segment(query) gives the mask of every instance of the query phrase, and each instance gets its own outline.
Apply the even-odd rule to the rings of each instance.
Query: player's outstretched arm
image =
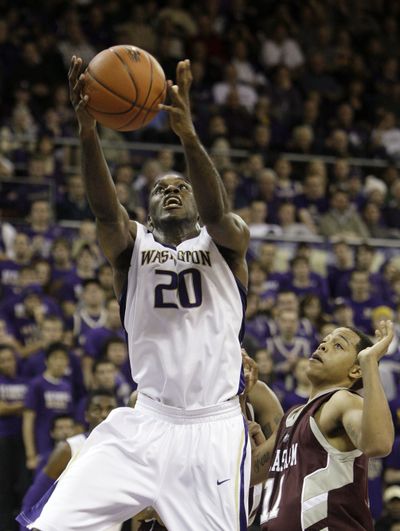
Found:
[[[382,321],[376,331],[377,342],[371,347],[365,349],[358,354],[358,359],[362,372],[364,395],[364,399],[346,393],[347,397],[342,397],[342,423],[347,434],[354,445],[369,457],[376,457],[388,455],[391,451],[394,440],[394,428],[389,407],[380,378],[378,367],[379,360],[385,355],[393,337],[393,323],[389,321]]]
[[[276,438],[276,431],[266,440],[261,428],[257,423],[253,422],[249,424],[249,434],[251,438],[252,448],[251,470],[250,485],[252,486],[264,482],[267,478]]]
[[[81,96],[85,80],[81,58],[73,56],[68,74],[70,98],[76,114],[79,126],[79,135],[80,139],[82,172],[88,201],[92,211],[96,218],[99,238],[102,249],[108,260],[114,265],[123,251],[133,244],[134,232],[136,228],[135,223],[130,226],[128,214],[118,200],[114,184],[107,165],[100,143],[96,128],[96,121],[91,117],[86,108],[89,100],[87,96]]]
[[[228,211],[225,189],[219,174],[213,163],[202,145],[195,130],[191,117],[189,92],[192,80],[192,76],[189,59],[178,63],[176,77],[176,85],[168,80],[168,93],[171,105],[160,105],[161,109],[165,110],[169,113],[171,126],[173,130],[180,139],[184,149],[188,167],[190,179],[198,210],[202,221],[206,226],[209,233],[216,243],[243,255],[246,251],[249,239],[249,231],[243,220],[238,216]]]

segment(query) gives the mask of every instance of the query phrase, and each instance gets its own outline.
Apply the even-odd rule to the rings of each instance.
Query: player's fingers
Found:
[[[173,104],[180,107],[182,106],[182,101],[179,92],[179,87],[176,85],[168,85],[167,88],[168,97]]]
[[[181,111],[175,107],[170,105],[160,104],[159,103],[158,108],[159,110],[163,110],[171,114],[177,115],[175,116],[181,115]]]
[[[85,108],[87,105],[89,100],[89,96],[87,95],[86,95],[82,98],[81,98],[76,108],[77,112],[78,111]]]

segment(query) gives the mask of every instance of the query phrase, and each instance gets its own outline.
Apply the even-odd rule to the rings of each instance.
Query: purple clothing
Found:
[[[42,454],[52,448],[53,442],[50,436],[51,423],[53,418],[59,414],[73,414],[73,398],[71,383],[63,379],[59,380],[50,381],[43,375],[36,377],[30,384],[25,400],[25,408],[32,410],[36,413],[35,426],[35,435],[36,449],[38,454]]]
[[[347,284],[342,282],[342,278],[347,278],[353,269],[342,269],[334,265],[329,265],[327,269],[327,276],[329,287],[330,294],[332,298],[342,297],[345,296],[343,292],[343,287],[347,287]]]
[[[27,380],[24,378],[19,376],[12,378],[7,377],[3,375],[0,375],[0,401],[4,402],[7,404],[12,404],[16,402],[24,402],[28,387]],[[22,419],[21,415],[0,415],[0,437],[20,435],[22,428]]]
[[[300,299],[307,295],[311,294],[315,295],[319,297],[323,306],[326,310],[326,307],[329,296],[328,284],[327,284],[326,280],[319,275],[313,272],[310,272],[308,285],[304,287],[299,287],[295,285],[294,280],[292,273],[288,273],[287,277],[282,281],[280,286],[281,290],[286,290],[293,291]]]
[[[246,326],[245,335],[255,340],[259,348],[263,348],[265,346],[265,342],[268,336],[269,336],[268,321],[265,315],[258,314],[253,317],[247,320],[246,321]]]
[[[365,301],[361,302],[357,302],[347,298],[346,303],[353,309],[353,317],[354,325],[358,328],[365,333],[369,335],[373,335],[374,331],[372,326],[371,317],[371,313],[373,309],[377,307],[382,305],[383,303],[379,298],[375,297],[371,297]]]
[[[284,394],[282,406],[285,412],[295,406],[304,404],[308,401],[308,397],[305,397],[301,395],[297,394],[295,390],[291,391],[289,391]]]
[[[325,196],[319,199],[312,200],[306,197],[305,194],[300,194],[295,197],[294,202],[295,206],[299,209],[307,209],[310,213],[314,221],[318,221],[319,216],[325,213],[329,210],[329,199]]]
[[[75,268],[72,271],[64,276],[63,281],[61,285],[57,290],[57,298],[63,301],[67,300],[77,302],[79,299],[82,292],[82,283],[83,279],[77,275]]]
[[[369,273],[369,281],[371,288],[371,295],[375,296],[382,297],[386,291],[386,284],[383,277],[381,273]],[[353,269],[342,275],[340,279],[338,279],[337,290],[338,296],[343,297],[351,297],[351,291],[349,286],[351,278],[351,273],[355,270]]]
[[[310,342],[306,339],[302,337],[296,336],[289,342],[284,341],[283,338],[278,335],[267,339],[266,344],[267,349],[272,355],[274,363],[274,370],[277,375],[285,375],[288,371],[281,366],[288,361],[294,361],[300,357],[309,358],[311,354]]]
[[[41,257],[45,258],[49,258],[51,248],[55,239],[62,236],[62,231],[61,227],[57,226],[51,226],[46,231],[40,232],[36,231],[29,227],[24,228],[23,232],[28,235],[31,241],[38,238],[42,240],[39,253]]]
[[[74,400],[75,402],[81,398],[85,392],[80,358],[73,352],[68,352],[69,360],[69,365],[64,376],[65,380],[69,381],[72,387]],[[26,379],[31,380],[40,375],[46,370],[45,357],[45,352],[41,350],[31,355],[28,359],[22,361],[20,374],[26,378]]]
[[[19,272],[22,266],[14,261],[12,260],[5,260],[0,262],[0,278],[1,294],[2,298],[8,297],[13,295],[14,291],[18,284]]]
[[[119,330],[113,330],[105,326],[101,326],[101,327],[88,330],[85,336],[85,340],[84,344],[85,354],[90,357],[94,359],[98,359],[101,357],[103,348],[107,340],[111,338],[116,336],[121,338],[125,340],[125,332],[122,326]]]

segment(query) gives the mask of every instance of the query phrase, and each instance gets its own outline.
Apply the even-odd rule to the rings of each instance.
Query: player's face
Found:
[[[167,175],[157,180],[151,192],[149,202],[149,213],[154,225],[161,221],[174,220],[186,220],[191,221],[195,224],[198,216],[191,185],[183,179],[179,177]]]
[[[354,377],[360,376],[359,371],[359,366],[357,362],[357,345],[360,339],[358,335],[348,328],[343,327],[336,329],[322,340],[319,346],[310,358],[307,372],[307,376],[313,384],[318,384],[322,383],[334,386],[348,386],[350,375]]]
[[[117,407],[117,403],[115,397],[99,396],[93,397],[86,413],[86,419],[89,425],[90,429],[92,429],[98,425],[104,420],[105,420],[111,411]]]

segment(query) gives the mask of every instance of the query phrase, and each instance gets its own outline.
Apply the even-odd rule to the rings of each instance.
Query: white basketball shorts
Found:
[[[251,452],[245,424],[237,398],[221,404],[196,410],[183,410],[163,405],[139,393],[135,408],[118,408],[90,434],[81,451],[58,480],[50,497],[43,507],[37,506],[37,515],[31,516],[30,529],[36,528],[42,531],[107,531],[111,526],[129,519],[150,505],[157,511],[169,531],[243,531],[247,529],[247,510]]]

